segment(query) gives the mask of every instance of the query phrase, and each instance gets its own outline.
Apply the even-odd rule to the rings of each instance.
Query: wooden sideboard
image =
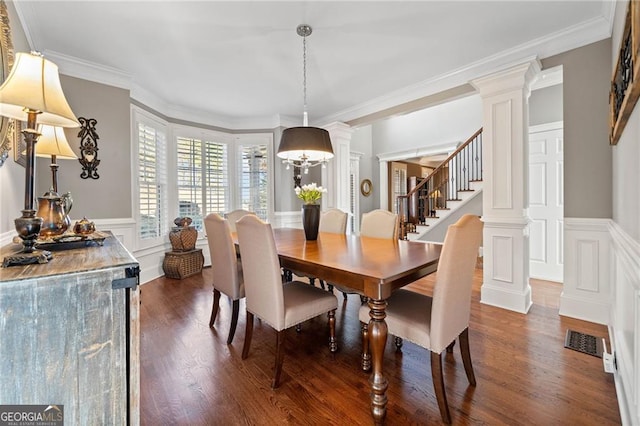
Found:
[[[137,261],[111,233],[102,244],[53,252],[53,258],[46,264],[41,264],[0,268],[0,404],[52,404],[64,405],[64,425],[107,424],[139,424],[139,266]],[[17,248],[14,244],[0,249],[1,258]]]

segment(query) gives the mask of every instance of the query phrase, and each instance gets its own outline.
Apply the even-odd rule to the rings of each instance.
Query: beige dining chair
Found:
[[[213,278],[213,303],[209,326],[213,327],[218,312],[221,293],[225,294],[232,302],[232,315],[230,329],[226,344],[232,344],[238,320],[240,299],[245,298],[242,269],[236,253],[235,245],[232,239],[229,221],[213,212],[205,217],[204,223],[211,259]]]
[[[255,215],[255,212],[243,209],[237,209],[232,211],[225,214],[225,218],[229,221],[229,225],[232,233],[236,233],[236,222],[240,219],[246,215]]]
[[[389,211],[380,209],[376,209],[362,215],[360,227],[360,236],[375,238],[394,239],[398,239],[398,215]]]
[[[360,233],[360,237],[365,237],[387,239],[398,239],[398,215],[389,211],[380,209],[376,209],[367,213],[363,213],[361,220]],[[362,293],[352,291],[342,286],[334,284],[335,288],[342,292],[344,298],[346,299],[348,294],[358,294],[363,304],[367,299]],[[332,291],[331,285],[329,285],[329,290]]]
[[[237,222],[237,233],[242,263],[246,295],[246,331],[242,355],[242,359],[247,359],[252,337],[254,315],[276,329],[276,355],[274,376],[272,382],[272,389],[279,386],[284,354],[285,330],[327,312],[330,333],[329,344],[331,353],[337,351],[335,332],[335,311],[337,307],[337,298],[332,294],[299,281],[282,282],[278,255],[271,225],[260,220],[257,216],[247,215]]]
[[[347,226],[348,214],[340,209],[333,208],[325,211],[321,213],[320,221],[319,226],[319,232],[338,234],[345,234]]]
[[[468,333],[473,275],[482,238],[483,224],[477,216],[467,214],[448,227],[438,265],[436,280],[432,297],[401,289],[395,291],[388,300],[385,317],[389,334],[412,342],[431,351],[431,368],[433,384],[442,420],[446,423],[452,423],[445,391],[442,366],[442,352],[446,349],[451,352],[456,338],[459,338],[460,351],[467,378],[472,387],[476,385],[470,354]],[[359,318],[363,325],[363,367],[370,358],[368,340],[369,334],[367,325],[370,319],[370,307],[364,304],[359,310]]]

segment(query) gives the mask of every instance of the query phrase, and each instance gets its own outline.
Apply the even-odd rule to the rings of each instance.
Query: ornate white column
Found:
[[[350,212],[350,183],[349,179],[350,163],[350,143],[353,130],[346,123],[336,122],[322,127],[329,132],[331,139],[334,153],[334,157],[327,165],[326,169],[322,169],[322,186],[328,189],[327,194],[321,198],[321,203],[322,209],[333,208],[337,208],[346,212]]]
[[[529,283],[528,197],[527,192],[528,170],[528,102],[532,80],[540,70],[540,65],[535,59],[473,81],[483,100],[483,218],[484,225],[483,240],[483,284],[481,290],[481,302],[526,314],[531,305],[531,289]]]

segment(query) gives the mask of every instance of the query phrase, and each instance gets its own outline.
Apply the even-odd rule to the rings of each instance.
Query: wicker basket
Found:
[[[167,278],[182,279],[201,272],[204,263],[204,259],[201,248],[189,251],[183,252],[167,252],[163,262],[163,269]]]
[[[183,227],[175,227],[170,231],[169,236],[170,241],[174,252],[190,251],[195,249],[196,242],[198,235],[197,230],[192,226],[187,226]]]

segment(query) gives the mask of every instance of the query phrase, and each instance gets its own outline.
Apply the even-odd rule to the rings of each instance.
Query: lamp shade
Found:
[[[79,127],[79,123],[67,102],[62,90],[57,66],[36,53],[25,53],[21,52],[16,55],[14,64],[7,78],[0,88],[0,115],[27,122],[28,110],[39,112],[38,117],[38,123],[64,127]]]
[[[66,138],[64,128],[46,125],[42,125],[39,130],[40,136],[36,145],[36,155],[42,157],[48,157],[52,155],[55,155],[57,159],[77,159],[78,157],[71,148]]]
[[[310,162],[325,161],[334,157],[332,146],[329,134],[327,130],[315,127],[304,127],[294,127],[288,128],[283,131],[277,155],[278,157],[294,161],[303,161],[305,160]]]

